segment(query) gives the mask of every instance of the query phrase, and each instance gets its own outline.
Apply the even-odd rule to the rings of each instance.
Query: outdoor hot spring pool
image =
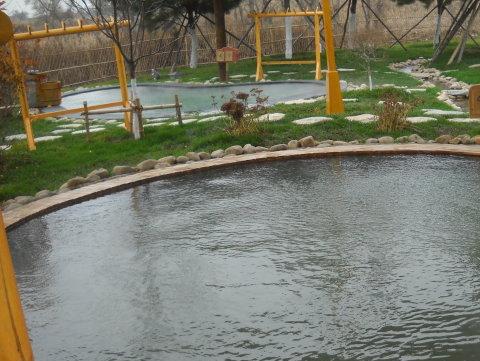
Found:
[[[159,181],[72,206],[28,222],[8,233],[22,299],[37,361],[64,360],[479,360],[480,354],[480,161],[472,158],[422,156],[352,157],[284,161],[213,170]]]
[[[153,105],[169,103],[174,103],[174,97],[176,93],[183,104],[182,113],[199,113],[210,112],[220,108],[222,103],[231,98],[231,92],[248,92],[255,87],[263,90],[263,95],[269,97],[268,103],[273,104],[284,101],[307,98],[318,97],[325,94],[325,81],[284,81],[280,82],[251,83],[226,85],[207,85],[157,84],[146,84],[138,86],[139,95],[143,105]],[[74,108],[83,107],[83,102],[87,101],[88,105],[93,105],[120,100],[120,93],[118,87],[111,87],[71,93],[63,96],[61,107],[54,107],[47,109],[51,112],[63,108]],[[157,117],[172,116],[176,113],[174,109],[144,111],[145,117]],[[102,115],[103,118],[119,118],[119,114]]]

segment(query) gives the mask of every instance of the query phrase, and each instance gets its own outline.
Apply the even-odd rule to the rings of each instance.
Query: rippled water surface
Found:
[[[169,179],[83,203],[32,221],[9,233],[14,261],[37,361],[64,360],[471,360],[480,360],[480,161],[456,157],[400,156],[392,157],[312,159],[245,166]]]

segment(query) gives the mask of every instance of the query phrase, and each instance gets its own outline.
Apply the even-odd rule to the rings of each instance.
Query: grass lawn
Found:
[[[334,121],[307,126],[299,126],[292,123],[295,119],[325,114],[325,101],[320,101],[315,103],[300,105],[277,105],[271,108],[269,112],[282,112],[287,115],[282,121],[262,124],[260,132],[236,137],[226,132],[226,119],[212,122],[187,124],[182,127],[165,125],[145,129],[145,138],[135,142],[124,130],[114,126],[103,132],[93,134],[88,143],[82,135],[67,135],[57,140],[38,144],[38,149],[32,153],[27,150],[25,141],[20,141],[14,144],[11,150],[4,152],[0,176],[0,200],[4,200],[20,195],[32,195],[43,189],[58,189],[60,185],[73,176],[85,175],[95,168],[103,167],[110,169],[116,165],[134,165],[143,160],[150,158],[156,159],[168,155],[182,155],[189,151],[210,151],[236,144],[243,145],[247,143],[268,146],[311,135],[318,140],[364,140],[368,138],[389,135],[395,137],[416,133],[427,139],[433,139],[441,134],[468,134],[472,136],[480,134],[480,124],[451,123],[445,119],[419,124],[413,124],[407,129],[389,134],[377,131],[375,124],[361,124],[345,120],[344,116],[373,112],[384,92],[393,90],[378,89],[373,91],[359,91],[346,93],[345,97],[360,99],[358,103],[346,103],[346,114],[334,117]],[[411,115],[422,115],[422,108],[448,109],[449,107],[435,98],[437,89],[430,89],[426,92],[412,95],[402,91],[396,90],[400,100],[414,104]],[[37,135],[46,134],[58,124],[47,122],[35,122],[35,131]],[[21,125],[20,119],[12,119],[7,127],[11,130]]]

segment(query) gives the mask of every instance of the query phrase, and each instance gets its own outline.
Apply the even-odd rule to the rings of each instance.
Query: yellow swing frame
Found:
[[[341,93],[340,80],[336,65],[330,0],[322,0],[322,11],[285,12],[279,13],[251,13],[248,16],[254,19],[255,26],[256,48],[256,59],[257,63],[256,70],[256,82],[264,79],[263,65],[282,65],[315,64],[315,79],[319,81],[322,77],[321,62],[320,23],[320,18],[323,18],[324,23],[325,41],[327,64],[326,78],[327,82],[327,96],[326,98],[327,106],[326,110],[327,114],[338,114],[344,112],[344,105]],[[282,17],[306,17],[304,16],[314,17],[315,60],[287,60],[263,61],[262,56],[262,44],[261,35],[262,25],[261,21],[263,18]]]
[[[115,22],[111,21],[104,24],[84,24],[82,20],[78,20],[77,26],[73,26],[67,27],[63,21],[60,28],[50,29],[47,23],[45,29],[38,31],[32,31],[29,26],[27,33],[15,33],[9,43],[10,51],[15,71],[18,81],[18,94],[27,142],[29,150],[35,150],[36,146],[32,126],[33,121],[50,117],[55,117],[85,112],[85,107],[68,109],[51,112],[45,112],[38,114],[31,114],[27,96],[24,73],[22,67],[22,63],[17,43],[23,41],[76,34],[98,31],[115,27],[113,26],[121,27],[128,26],[128,21],[123,21]],[[88,106],[87,110],[96,110],[109,108],[119,106],[126,108],[129,106],[129,101],[127,81],[125,66],[121,51],[117,44],[113,45],[114,50],[121,97],[120,101]],[[131,114],[125,111],[124,118],[125,128],[130,132],[132,127],[131,120]]]

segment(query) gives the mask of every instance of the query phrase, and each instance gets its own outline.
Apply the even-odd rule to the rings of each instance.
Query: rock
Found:
[[[450,116],[461,115],[465,114],[463,111],[449,110],[428,109],[425,109],[424,112],[425,115],[430,116]]]
[[[474,137],[473,136],[473,140],[474,144],[480,145],[480,135],[478,135]]]
[[[287,148],[289,147],[285,144],[276,144],[278,145],[274,145],[269,148],[269,151],[281,151],[289,149]]]
[[[427,143],[426,142],[423,138],[416,134],[413,134],[408,137],[408,141],[412,143],[423,144]]]
[[[352,121],[363,123],[368,123],[376,121],[378,118],[377,116],[370,114],[360,114],[362,115],[352,116],[346,117],[347,120]]]
[[[331,147],[332,145],[333,144],[326,143],[321,143],[315,146],[318,148],[320,148]]]
[[[100,181],[101,179],[98,175],[94,174],[87,176],[86,179],[88,183],[92,183]]]
[[[299,146],[299,142],[296,140],[293,140],[289,141],[287,145],[288,149],[297,149]]]
[[[224,157],[225,153],[223,149],[219,149],[211,153],[211,157],[215,159],[222,158]]]
[[[122,175],[126,174],[135,173],[137,170],[134,168],[130,166],[115,166],[112,171],[113,174],[116,175]]]
[[[38,199],[42,199],[50,196],[55,195],[55,192],[53,192],[49,190],[41,190],[35,194],[35,198]]]
[[[474,144],[474,140],[468,135],[466,134],[462,134],[464,135],[458,135],[460,136],[456,137],[460,139],[460,143],[465,145]]]
[[[326,140],[322,141],[315,145],[320,145],[324,144],[333,145],[334,141],[332,140]]]
[[[315,145],[315,141],[313,137],[314,136],[308,136],[299,140],[300,146],[304,148],[310,147],[314,147]]]
[[[457,137],[453,138],[449,141],[449,144],[457,145],[461,143],[461,138]]]
[[[19,204],[20,205],[24,205],[29,203],[35,200],[35,198],[31,196],[16,196],[18,197],[14,198],[15,202]]]
[[[354,141],[347,142],[352,145],[357,145],[361,143],[357,140],[352,140]]]
[[[77,177],[71,178],[60,187],[61,190],[66,189],[70,189],[70,190],[78,188],[84,184],[88,182],[86,178],[78,176]]]
[[[335,146],[341,146],[348,145],[348,142],[342,141],[334,141],[332,145]]]
[[[402,136],[395,139],[396,144],[397,143],[407,143],[409,141],[407,136]]]
[[[256,153],[256,147],[251,145],[252,144],[246,144],[243,148],[244,154],[251,154]]]
[[[379,142],[380,141],[376,138],[370,138],[366,140],[365,143],[368,144],[378,144]]]
[[[188,157],[184,156],[180,156],[176,158],[176,163],[179,164],[183,164],[187,163],[190,159]]]
[[[147,159],[137,164],[136,168],[140,171],[145,171],[149,170],[154,169],[155,165],[157,164],[157,160],[153,159]]]
[[[211,159],[211,157],[209,153],[205,152],[199,152],[198,155],[201,161],[202,160],[206,160]]]
[[[159,159],[158,162],[167,163],[171,165],[175,164],[176,162],[176,157],[172,156],[167,156]]]
[[[257,146],[256,149],[257,153],[259,152],[263,152],[268,151],[268,148],[261,146]]]
[[[228,155],[239,155],[243,154],[243,148],[239,145],[235,145],[226,149],[225,152]]]
[[[93,175],[97,175],[98,176],[102,179],[108,178],[109,176],[109,171],[103,168],[99,168],[101,169],[97,169],[91,172],[87,175],[87,178]]]
[[[441,135],[435,139],[435,142],[441,144],[447,144],[454,138],[450,135]]]
[[[385,136],[378,138],[378,142],[381,144],[393,144],[394,142],[394,138],[390,136]]]
[[[199,155],[197,154],[199,153],[193,152],[187,152],[185,156],[191,161],[200,161],[201,159]]]
[[[21,207],[22,205],[18,203],[14,202],[8,205],[3,207],[3,209],[5,212]]]
[[[318,116],[320,117],[311,117],[294,120],[293,123],[299,125],[309,125],[331,121],[333,119],[328,117],[324,117]]]
[[[409,122],[414,123],[421,123],[431,121],[435,121],[438,119],[431,117],[408,117],[405,119]]]
[[[171,164],[166,162],[159,162],[155,165],[154,169],[161,169],[169,167],[171,167]]]
[[[271,113],[267,114],[264,114],[257,118],[257,121],[262,122],[273,122],[282,120],[285,116],[285,114],[281,113]]]

